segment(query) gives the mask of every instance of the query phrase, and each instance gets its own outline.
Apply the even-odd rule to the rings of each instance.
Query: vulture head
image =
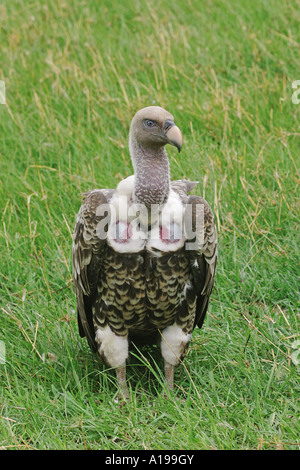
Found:
[[[170,144],[176,147],[180,153],[182,145],[182,137],[180,129],[175,125],[173,116],[169,112],[158,106],[149,106],[138,111],[132,119],[130,130],[130,144],[135,143],[144,149],[158,151],[158,149],[163,147],[167,144]]]
[[[175,125],[173,116],[169,112],[158,106],[149,106],[138,111],[133,118],[131,123],[129,135],[129,147],[135,174],[135,182],[134,197],[136,202],[143,203],[148,207],[152,204],[161,204],[165,202],[169,194],[170,184],[169,164],[165,148],[165,144],[170,144],[176,147],[180,153],[182,145],[182,135],[180,129]]]

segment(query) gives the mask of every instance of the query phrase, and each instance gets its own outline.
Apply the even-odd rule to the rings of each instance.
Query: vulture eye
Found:
[[[146,119],[144,122],[145,126],[149,128],[153,128],[155,125],[156,124],[155,121]]]

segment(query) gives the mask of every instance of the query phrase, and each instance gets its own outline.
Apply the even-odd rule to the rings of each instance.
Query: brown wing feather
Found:
[[[199,242],[196,249],[188,251],[190,260],[194,284],[196,291],[197,299],[196,314],[194,326],[197,326],[201,328],[207,311],[210,297],[214,283],[217,261],[218,250],[217,245],[217,231],[212,211],[206,200],[199,196],[190,196],[188,202],[192,207],[192,230],[196,234],[196,238]],[[196,226],[196,212],[198,203],[204,206],[204,226]]]
[[[96,350],[95,337],[92,314],[92,304],[95,294],[101,268],[102,260],[105,255],[106,245],[105,240],[99,238],[97,234],[97,229],[98,225],[105,217],[109,216],[108,212],[99,211],[100,207],[108,204],[108,198],[111,194],[104,190],[94,190],[86,194],[81,207],[78,213],[73,238],[72,256],[73,264],[73,279],[74,287],[77,303],[77,315],[79,330],[81,336],[86,336],[89,344],[92,350]]]

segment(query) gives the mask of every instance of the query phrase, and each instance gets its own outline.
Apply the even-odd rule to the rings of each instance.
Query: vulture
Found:
[[[77,216],[73,238],[72,256],[74,289],[77,303],[77,317],[80,337],[86,337],[91,350],[95,351],[106,365],[115,369],[119,393],[126,401],[130,398],[126,378],[126,364],[131,344],[159,344],[164,364],[164,371],[167,388],[174,390],[174,367],[182,361],[187,351],[195,326],[202,328],[214,282],[217,259],[217,232],[212,210],[206,200],[199,196],[188,194],[198,183],[184,179],[171,182],[168,158],[165,147],[169,143],[180,151],[182,146],[182,135],[171,114],[159,106],[150,106],[137,111],[132,120],[129,133],[129,148],[134,174],[120,181],[115,189],[95,189],[83,194],[83,201]]]

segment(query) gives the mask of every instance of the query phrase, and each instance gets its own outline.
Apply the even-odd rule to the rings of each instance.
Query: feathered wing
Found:
[[[105,239],[99,237],[99,223],[104,229],[103,220],[109,225],[109,202],[115,190],[95,190],[86,194],[78,214],[73,239],[73,276],[75,293],[77,301],[77,314],[80,336],[86,336],[91,349],[96,351],[95,333],[93,321],[92,307],[98,293],[97,287],[101,270],[107,247]],[[187,251],[190,263],[190,268],[197,298],[196,305],[196,313],[194,325],[202,326],[205,316],[214,282],[217,259],[217,232],[212,211],[206,200],[198,196],[188,196],[187,193],[193,189],[197,183],[184,180],[179,180],[171,183],[171,188],[180,195],[183,201],[191,208],[192,218],[192,231],[195,235],[195,240],[190,240],[193,244],[196,240],[197,244]],[[197,224],[197,207],[200,203],[203,209],[204,224]]]
[[[188,250],[190,260],[192,275],[197,297],[196,310],[196,314],[194,326],[201,328],[207,311],[210,297],[214,283],[217,261],[218,252],[217,235],[217,231],[212,211],[206,200],[199,196],[189,196],[188,203],[191,207],[192,215],[192,230],[195,235],[194,241],[197,246],[194,249]],[[202,206],[200,211],[198,205]],[[197,214],[201,214],[199,219]]]
[[[109,223],[109,209],[108,202],[114,190],[94,190],[86,194],[77,217],[73,238],[72,258],[73,262],[73,277],[74,287],[77,303],[77,316],[80,336],[86,336],[89,344],[92,350],[96,351],[95,333],[94,329],[92,311],[92,304],[97,291],[97,286],[103,258],[105,256],[106,244],[105,240],[99,233],[105,229],[104,221]]]
[[[184,180],[177,180],[171,181],[171,189],[178,193],[181,199],[184,203],[187,203],[188,201],[189,196],[187,194],[193,190],[197,185],[199,181],[194,181],[186,180],[182,179]]]
[[[197,297],[196,310],[196,315],[194,325],[201,328],[205,317],[214,283],[217,261],[218,252],[217,231],[212,210],[206,200],[202,197],[193,195],[189,196],[187,193],[194,189],[198,182],[186,180],[176,180],[171,182],[171,188],[178,193],[182,201],[187,205],[187,209],[186,213],[190,215],[190,220],[185,219],[187,223],[192,225],[192,237],[186,245],[187,252],[190,260],[190,266],[193,282]],[[202,210],[196,209],[199,204]],[[194,242],[194,246],[189,244]]]

